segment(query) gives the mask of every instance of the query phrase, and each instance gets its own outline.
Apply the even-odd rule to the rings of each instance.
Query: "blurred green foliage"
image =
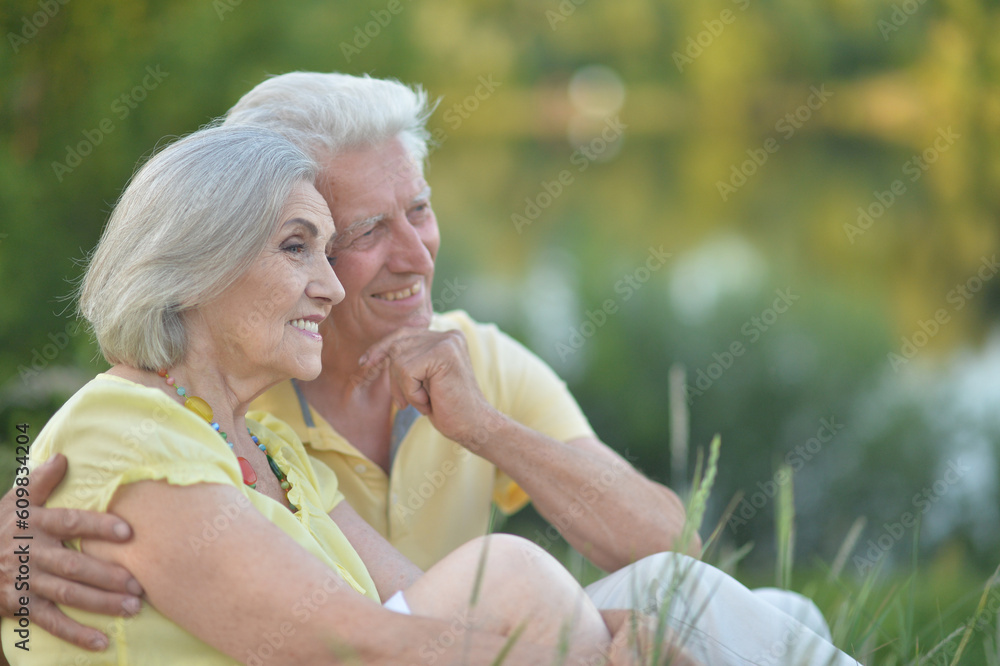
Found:
[[[1000,311],[1000,280],[988,278],[969,296],[953,296],[997,250],[1000,203],[1000,9],[987,2],[715,0],[704,3],[628,0],[612,3],[503,0],[346,3],[206,1],[4,0],[0,13],[0,225],[0,441],[11,442],[14,423],[28,421],[36,434],[54,408],[102,365],[91,340],[72,325],[72,288],[114,202],[140,159],[166,138],[191,132],[218,115],[267,75],[299,69],[371,74],[423,85],[442,102],[431,122],[438,144],[427,167],[444,240],[434,297],[513,332],[566,377],[600,435],[655,479],[671,479],[668,379],[675,363],[687,369],[692,448],[722,433],[722,455],[707,521],[714,521],[737,492],[748,502],[722,534],[732,548],[755,541],[747,566],[772,570],[775,503],[767,492],[781,461],[796,469],[796,562],[832,559],[857,516],[869,518],[856,552],[863,555],[904,512],[921,513],[920,557],[931,559],[944,548],[986,575],[995,568],[998,536],[1000,342],[990,334]],[[881,553],[886,565],[908,560],[909,533]],[[958,459],[971,471],[937,494],[934,485]],[[536,520],[528,511],[506,525],[530,535]],[[815,449],[824,418],[845,426]],[[654,270],[646,259],[660,247],[671,256]],[[776,290],[796,297],[778,313]],[[917,354],[905,363],[891,362],[906,346]],[[934,495],[925,513],[916,498],[927,489]]]

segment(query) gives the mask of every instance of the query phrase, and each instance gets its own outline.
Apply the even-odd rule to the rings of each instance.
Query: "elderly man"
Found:
[[[461,544],[487,531],[492,502],[507,514],[519,509],[531,498],[539,512],[583,555],[603,570],[614,571],[645,556],[672,549],[684,523],[684,507],[673,491],[642,476],[596,437],[566,387],[541,360],[493,326],[480,325],[461,312],[434,314],[431,295],[440,236],[422,166],[427,151],[423,123],[429,112],[424,94],[394,82],[337,75],[295,73],[269,79],[244,96],[228,114],[225,123],[261,123],[302,138],[323,167],[323,190],[338,229],[337,271],[348,295],[323,325],[323,373],[317,381],[279,386],[254,403],[292,425],[314,455],[335,470],[343,493],[357,511],[407,557],[424,569]],[[701,552],[696,538],[689,552]]]
[[[335,74],[293,73],[266,80],[240,100],[223,122],[261,124],[283,132],[312,154],[322,168],[317,187],[329,205],[337,228],[336,271],[347,294],[323,326],[323,372],[316,381],[280,384],[253,405],[291,424],[315,457],[319,477],[335,472],[342,492],[357,513],[394,546],[346,523],[342,527],[368,567],[397,573],[401,590],[456,546],[488,531],[492,504],[510,514],[530,499],[566,540],[598,567],[615,573],[587,589],[599,607],[658,609],[670,598],[669,616],[694,656],[708,663],[743,663],[782,656],[781,663],[855,663],[830,645],[827,627],[815,607],[795,594],[751,592],[717,570],[692,559],[664,552],[677,548],[686,515],[673,491],[642,476],[596,437],[565,385],[541,360],[493,326],[477,323],[463,312],[433,313],[431,291],[440,237],[423,171],[428,135],[424,125],[430,112],[424,93],[391,81]],[[36,549],[44,563],[38,594],[65,604],[128,614],[136,589],[127,572],[58,548]],[[111,517],[33,510],[40,527],[56,537],[128,538],[128,526]],[[100,635],[67,619],[52,605],[42,601],[34,619],[73,642],[100,641]],[[58,472],[48,470],[36,486],[36,503],[58,479]],[[686,547],[691,554],[701,552],[697,534]],[[9,617],[15,605],[5,598],[1,614]],[[267,311],[265,296],[249,306]],[[5,524],[0,536],[13,534],[13,524]]]

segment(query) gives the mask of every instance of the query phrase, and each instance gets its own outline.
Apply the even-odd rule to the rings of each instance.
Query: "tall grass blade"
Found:
[[[973,616],[968,623],[966,630],[960,642],[955,655],[950,666],[956,666],[970,639],[972,634],[979,622],[985,608],[987,600],[993,587],[1000,583],[1000,565],[988,580],[975,612]]]
[[[833,581],[840,577],[847,560],[850,555],[854,550],[859,539],[867,523],[867,518],[863,516],[859,516],[853,523],[836,555],[829,574],[828,580]]]
[[[510,651],[514,646],[527,626],[525,622],[521,622],[511,633],[497,656],[492,663],[491,666],[500,666],[506,659]]]
[[[778,498],[776,509],[776,529],[777,549],[776,572],[776,585],[782,589],[790,589],[794,556],[795,529],[794,525],[795,517],[792,469],[787,465],[782,465],[775,478],[783,478],[787,475],[788,482],[779,485]]]
[[[701,477],[702,454],[699,450],[698,460],[692,486],[693,490],[687,509],[686,520],[675,549],[679,552],[686,552],[694,533],[701,527],[709,496],[716,477],[721,443],[721,436],[716,434],[710,444],[709,458],[705,470],[704,478]]]

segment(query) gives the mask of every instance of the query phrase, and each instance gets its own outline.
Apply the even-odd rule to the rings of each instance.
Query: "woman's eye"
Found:
[[[300,243],[295,243],[284,246],[283,250],[287,252],[294,254],[301,254],[305,252],[306,248],[304,244]]]

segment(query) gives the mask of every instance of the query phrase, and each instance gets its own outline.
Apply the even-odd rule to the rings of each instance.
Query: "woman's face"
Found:
[[[214,358],[218,358],[226,372],[234,377],[253,382],[261,379],[269,384],[293,377],[306,380],[315,378],[321,370],[322,338],[318,332],[319,324],[344,297],[344,291],[334,272],[329,255],[336,230],[327,205],[312,184],[302,183],[294,188],[285,204],[279,223],[261,254],[242,277],[217,298],[197,309],[196,315],[201,321]]]

